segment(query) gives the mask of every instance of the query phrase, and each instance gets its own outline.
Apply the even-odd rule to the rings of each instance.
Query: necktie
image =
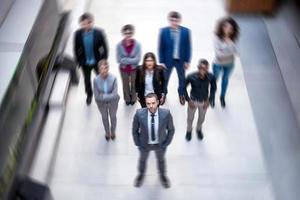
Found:
[[[154,141],[155,139],[155,123],[154,118],[155,114],[151,113],[151,140]]]

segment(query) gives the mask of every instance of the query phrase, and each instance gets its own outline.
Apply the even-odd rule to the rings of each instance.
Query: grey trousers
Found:
[[[166,171],[165,155],[166,149],[167,148],[162,148],[158,145],[149,145],[144,149],[139,148],[140,152],[139,164],[138,165],[138,170],[140,174],[145,174],[147,163],[146,164],[150,151],[155,151],[155,153],[157,160],[157,165],[160,175],[165,175]]]
[[[203,108],[204,104],[204,102],[200,102],[194,101],[194,104],[195,108],[190,108],[188,105],[187,114],[188,114],[187,121],[187,132],[191,132],[193,128],[193,122],[195,113],[198,108],[198,118],[196,130],[201,130],[203,122],[204,122],[205,116],[207,109],[205,109]]]
[[[124,100],[127,102],[135,102],[137,98],[136,95],[135,85],[136,75],[136,71],[135,71],[128,73],[120,71],[121,73],[122,82],[123,88],[123,92]]]
[[[113,133],[115,133],[117,120],[116,115],[118,107],[118,103],[119,99],[109,102],[97,102],[97,105],[99,110],[101,114],[102,120],[105,130],[106,134]],[[110,118],[110,123],[109,121]]]

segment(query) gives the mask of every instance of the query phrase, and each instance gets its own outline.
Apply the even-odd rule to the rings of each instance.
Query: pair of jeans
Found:
[[[176,68],[179,84],[178,88],[178,92],[179,96],[184,96],[185,86],[185,75],[184,62],[181,61],[176,59],[173,59],[173,62],[171,66],[165,66],[168,68],[164,71],[165,81],[165,96],[168,92],[168,86],[169,80],[174,66]]]
[[[229,81],[229,78],[233,70],[234,66],[233,64],[219,65],[221,64],[213,64],[213,73],[217,81],[221,72],[222,74],[221,91],[221,97],[225,97],[226,94]]]

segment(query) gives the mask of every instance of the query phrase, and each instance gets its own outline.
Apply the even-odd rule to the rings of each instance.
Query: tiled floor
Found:
[[[167,164],[168,174],[172,184],[171,189],[164,189],[159,182],[154,154],[150,154],[146,179],[144,185],[140,188],[133,187],[133,181],[137,173],[138,151],[132,142],[131,129],[132,117],[139,105],[128,107],[120,100],[118,114],[117,140],[113,142],[106,142],[100,115],[94,102],[90,107],[86,107],[82,76],[78,87],[72,87],[68,98],[67,109],[51,184],[51,188],[54,198],[60,200],[70,199],[74,200],[113,199],[171,199],[177,200],[181,199],[230,200],[269,200],[274,199],[272,188],[265,166],[249,100],[240,61],[238,60],[229,86],[226,110],[222,109],[217,98],[215,108],[208,111],[203,129],[205,138],[202,142],[198,141],[194,133],[191,143],[184,140],[186,124],[186,107],[179,104],[177,94],[177,75],[173,72],[169,87],[170,92],[165,107],[170,109],[173,115],[176,130],[174,139],[167,153]],[[150,51],[157,52],[157,39],[159,27],[167,25],[166,15],[171,10],[179,10],[183,16],[183,25],[188,27],[192,30],[193,50],[192,64],[189,72],[194,70],[198,59],[203,57],[211,60],[213,55],[212,40],[214,26],[217,19],[225,14],[222,0],[189,0],[184,2],[179,0],[173,0],[171,5],[168,0],[150,0],[146,1],[132,0],[123,1],[111,0],[93,0],[90,5],[90,11],[95,15],[96,25],[105,29],[109,43],[111,72],[118,76],[119,86],[119,93],[122,94],[120,78],[115,58],[115,46],[121,38],[120,30],[121,26],[129,22],[136,26],[136,38],[142,43],[143,53]]]

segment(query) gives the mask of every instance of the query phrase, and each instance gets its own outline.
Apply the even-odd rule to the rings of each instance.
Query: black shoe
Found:
[[[143,174],[140,174],[136,177],[134,185],[135,187],[139,187],[143,184],[144,176]]]
[[[136,101],[131,101],[130,104],[133,105],[134,105]]]
[[[226,105],[225,101],[225,98],[224,97],[220,97],[220,98],[221,105],[224,109]]]
[[[105,136],[106,141],[109,141],[110,140],[110,136],[111,135],[107,134]]]
[[[160,178],[161,182],[163,186],[163,187],[168,188],[170,187],[170,182],[168,178],[164,175],[161,175]]]
[[[116,134],[115,133],[111,133],[110,138],[110,139],[115,140],[116,138]]]
[[[197,136],[199,140],[203,140],[203,133],[201,129],[196,131],[197,132]]]
[[[126,105],[130,105],[132,103],[130,102],[126,102],[125,101]]]
[[[185,140],[186,139],[188,141],[190,141],[192,137],[192,133],[190,132],[186,132]]]
[[[92,96],[87,96],[86,100],[86,104],[89,105],[90,105],[92,100]]]

